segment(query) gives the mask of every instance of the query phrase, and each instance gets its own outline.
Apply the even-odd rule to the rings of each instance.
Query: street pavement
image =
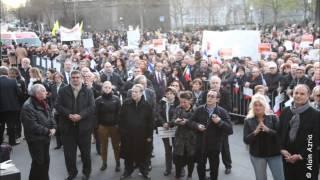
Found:
[[[250,161],[247,147],[243,142],[242,134],[243,126],[241,125],[234,125],[234,134],[229,137],[232,160],[232,173],[228,175],[224,175],[224,166],[221,160],[220,161],[219,180],[254,180],[255,178],[253,168]],[[92,169],[91,180],[119,180],[121,175],[123,172],[123,161],[121,161],[121,172],[115,172],[115,162],[111,145],[109,142],[108,165],[107,170],[103,171],[100,171],[101,161],[100,156],[96,154],[95,144],[92,144],[92,150],[91,154],[92,160]],[[168,180],[175,179],[173,175],[167,177],[163,176],[163,173],[165,165],[164,161],[165,157],[163,144],[160,138],[155,135],[154,138],[154,154],[155,156],[152,160],[152,171],[150,173],[152,180]],[[28,178],[31,164],[31,160],[27,145],[25,141],[20,142],[22,143],[13,148],[12,159],[16,166],[21,172],[21,180],[27,180]],[[53,138],[50,149],[50,155],[51,159],[50,166],[50,180],[63,180],[67,175],[64,158],[63,151],[62,149],[58,150],[54,150],[55,144],[55,139]],[[79,174],[75,180],[80,180],[82,175],[81,173],[82,165],[80,157],[78,157],[78,168]],[[138,180],[143,178],[138,174],[138,170],[136,170],[132,175],[132,180]],[[198,180],[196,169],[195,167],[192,180]],[[269,169],[268,171],[268,179],[272,179]]]

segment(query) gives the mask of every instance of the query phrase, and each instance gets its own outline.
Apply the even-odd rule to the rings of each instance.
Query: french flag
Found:
[[[189,65],[187,65],[184,70],[183,75],[185,80],[187,81],[191,81],[191,70]]]

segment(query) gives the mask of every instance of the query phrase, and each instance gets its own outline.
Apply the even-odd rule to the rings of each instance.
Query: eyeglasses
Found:
[[[80,79],[80,77],[70,77],[73,79]]]
[[[208,98],[219,98],[213,95],[207,95]]]

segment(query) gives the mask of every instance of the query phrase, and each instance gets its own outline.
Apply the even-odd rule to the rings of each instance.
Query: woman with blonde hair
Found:
[[[39,69],[35,67],[31,67],[29,71],[30,79],[28,86],[28,95],[30,91],[32,86],[35,84],[43,84],[43,78],[41,73]]]
[[[249,146],[249,150],[251,162],[254,168],[256,180],[267,180],[267,164],[271,171],[274,180],[284,180],[284,174],[282,160],[280,152],[280,140],[278,134],[279,121],[276,116],[271,113],[269,105],[266,100],[264,96],[260,94],[255,94],[252,98],[251,102],[249,106],[249,110],[244,125],[243,141]]]

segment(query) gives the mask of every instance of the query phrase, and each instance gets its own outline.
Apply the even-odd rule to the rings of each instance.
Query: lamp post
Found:
[[[253,23],[253,11],[254,9],[252,5],[251,4],[249,8],[250,10],[250,15],[251,21],[250,19],[252,25]]]
[[[76,15],[77,17],[76,12],[76,0],[73,0],[73,5],[74,19],[74,24],[75,26],[77,22],[77,18]]]

